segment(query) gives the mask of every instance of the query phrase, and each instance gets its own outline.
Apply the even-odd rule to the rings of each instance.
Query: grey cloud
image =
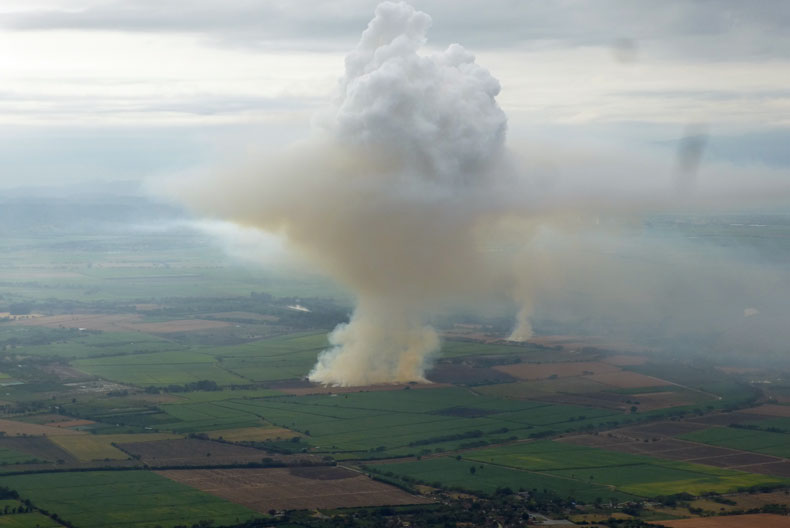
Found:
[[[734,0],[704,0],[693,2],[678,0],[633,2],[626,0],[581,1],[505,0],[443,2],[439,0],[413,0],[413,5],[433,16],[432,42],[443,45],[459,40],[473,49],[507,47],[545,41],[568,45],[613,45],[623,38],[646,43],[662,52],[690,57],[699,56],[725,59],[745,56],[790,57],[790,40],[785,35],[790,19],[790,4],[781,0],[765,0],[756,5]],[[356,40],[360,27],[364,27],[378,0],[347,0],[340,2],[299,1],[295,2],[236,0],[205,0],[198,2],[179,0],[115,0],[77,11],[53,10],[7,15],[0,22],[5,27],[19,30],[72,28],[132,31],[175,31],[204,34],[224,44],[257,47],[305,47],[317,49],[345,49]]]

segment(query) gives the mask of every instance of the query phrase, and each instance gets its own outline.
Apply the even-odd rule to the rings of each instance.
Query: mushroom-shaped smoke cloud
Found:
[[[515,183],[504,146],[507,119],[495,100],[500,88],[498,81],[458,44],[434,55],[420,55],[432,19],[404,3],[381,3],[357,47],[347,55],[345,76],[341,80],[335,102],[316,119],[316,133],[312,138],[255,167],[227,172],[171,190],[199,211],[281,234],[294,247],[351,289],[358,299],[351,321],[335,329],[330,336],[331,347],[322,353],[308,378],[321,383],[346,386],[393,382],[424,381],[425,366],[440,345],[438,333],[426,323],[428,314],[441,302],[480,291],[501,276],[480,246],[486,232],[502,220]],[[529,337],[528,325],[519,324],[519,338]]]

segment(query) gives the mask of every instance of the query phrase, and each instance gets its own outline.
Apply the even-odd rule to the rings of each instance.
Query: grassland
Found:
[[[54,520],[38,512],[31,512],[27,513],[3,515],[0,516],[0,527],[9,528],[60,528],[62,525]]]
[[[245,344],[225,347],[195,347],[188,349],[163,341],[152,341],[162,350],[155,353],[139,353],[146,348],[138,349],[137,353],[102,357],[83,357],[91,355],[84,350],[69,349],[69,354],[83,354],[82,358],[73,362],[74,366],[84,372],[117,382],[143,386],[162,386],[191,383],[201,380],[211,380],[220,385],[245,384],[253,382],[294,379],[304,377],[313,365],[319,352],[327,346],[326,334],[322,332],[263,340]]]
[[[109,526],[125,526],[137,528],[170,527],[181,524],[189,524],[212,520],[218,525],[236,522],[254,517],[255,513],[245,508],[177,483],[151,472],[141,471],[108,471],[100,472],[57,473],[0,477],[0,485],[17,490],[23,498],[29,499],[36,506],[58,514],[62,518],[78,526],[88,528],[103,528]]]
[[[241,384],[247,383],[246,379],[223,369],[213,357],[193,350],[179,350],[148,354],[139,354],[81,359],[74,362],[74,366],[82,371],[114,381],[142,386],[166,386],[172,384],[183,384],[196,382],[202,380],[211,380],[220,385]]]
[[[372,469],[387,476],[393,476],[407,481],[414,480],[426,483],[433,486],[447,487],[476,492],[493,493],[498,489],[509,488],[514,491],[532,491],[539,494],[552,493],[564,498],[571,497],[584,502],[592,502],[599,498],[603,500],[619,502],[636,499],[632,495],[612,490],[600,484],[555,476],[543,473],[527,471],[468,460],[458,460],[448,456],[417,461],[370,465]]]
[[[391,455],[415,453],[425,450],[454,449],[473,442],[503,441],[515,437],[528,437],[540,431],[584,426],[586,420],[607,419],[620,413],[604,410],[526,401],[514,401],[482,396],[460,388],[438,388],[426,390],[379,391],[297,397],[276,397],[253,400],[232,400],[223,402],[222,407],[252,414],[276,425],[292,429],[310,436],[311,442],[327,452],[337,451],[356,452],[359,457],[366,451],[374,450]],[[178,407],[168,407],[167,412],[181,411]]]
[[[234,404],[235,400],[221,400],[221,401],[180,404],[169,404],[159,406],[166,413],[156,421],[161,423],[148,422],[159,429],[185,433],[260,426],[265,424],[261,416],[252,409],[240,409]]]
[[[13,464],[23,463],[32,459],[31,455],[22,452],[14,449],[6,448],[0,448],[0,465],[4,465]]]
[[[26,346],[20,349],[21,353],[37,356],[58,357],[72,359],[88,358],[98,356],[161,352],[163,351],[185,349],[182,345],[177,344],[162,338],[140,332],[102,332],[100,333],[88,333],[84,335],[43,345]]]
[[[124,411],[115,408],[91,410],[85,403],[70,406],[93,419],[108,423],[182,433],[216,431],[277,426],[303,433],[322,452],[343,452],[345,456],[368,456],[373,449],[377,456],[407,454],[439,449],[454,449],[475,443],[500,442],[515,438],[525,438],[550,431],[582,428],[593,423],[618,419],[623,415],[617,411],[504,399],[480,395],[462,388],[445,388],[357,392],[303,396],[281,396],[275,391],[223,391],[188,394],[181,402],[160,404],[156,407],[131,407]]]

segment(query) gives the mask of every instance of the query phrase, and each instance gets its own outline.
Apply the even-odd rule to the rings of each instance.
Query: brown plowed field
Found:
[[[790,477],[790,462],[783,461],[773,463],[739,467],[740,470],[750,472],[782,477]]]
[[[740,411],[744,413],[775,417],[790,417],[790,406],[767,404],[752,408]]]
[[[751,493],[734,495],[730,495],[726,497],[736,501],[737,505],[736,507],[745,508],[758,508],[768,504],[786,504],[789,499],[788,495],[783,491],[775,491],[777,492],[759,493]]]
[[[438,363],[426,375],[432,382],[472,385],[491,384],[511,382],[516,381],[516,378],[504,372],[490,368],[479,368],[462,365],[456,365],[448,363]]]
[[[0,431],[9,437],[25,435],[29,436],[54,435],[71,435],[86,434],[83,432],[69,429],[54,427],[47,425],[41,425],[15,421],[0,419]]]
[[[494,367],[495,369],[508,374],[522,380],[536,380],[549,378],[553,376],[560,377],[572,377],[586,375],[601,374],[615,372],[620,372],[621,368],[605,363],[596,361],[594,362],[574,362],[544,363],[536,364],[524,363],[508,365],[502,365]]]
[[[723,516],[699,518],[674,520],[655,522],[660,526],[664,526],[670,528],[790,528],[790,517],[770,514],[754,514],[752,515],[743,515]]]
[[[641,426],[636,426],[618,430],[618,433],[625,434],[630,434],[638,436],[645,436],[649,437],[656,436],[666,436],[671,437],[696,431],[707,428],[706,426],[689,422],[671,421],[664,421]]]
[[[303,467],[293,468],[198,470],[178,470],[158,471],[160,475],[231,501],[260,512],[267,512],[272,509],[279,510],[400,505],[429,503],[427,499],[409,494],[401,490],[373,480],[359,473],[337,467]]]

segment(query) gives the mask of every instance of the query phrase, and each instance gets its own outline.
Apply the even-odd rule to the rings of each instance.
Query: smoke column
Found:
[[[505,149],[506,117],[495,101],[500,83],[475,62],[474,56],[457,44],[433,55],[418,54],[431,23],[430,17],[404,3],[385,2],[378,6],[357,47],[348,53],[335,100],[316,120],[314,137],[252,166],[209,176],[205,181],[182,182],[168,191],[201,212],[282,235],[292,248],[314,262],[352,290],[358,302],[349,322],[336,328],[330,335],[331,348],[321,353],[308,379],[325,384],[347,386],[397,382],[425,381],[424,371],[441,344],[437,332],[426,323],[427,316],[441,302],[487,290],[495,274],[479,245],[487,230],[501,220],[501,195],[512,174]]]
[[[473,56],[457,44],[436,55],[420,56],[417,51],[424,44],[431,17],[404,3],[382,3],[357,46],[346,58],[346,70],[334,113],[326,120],[325,129],[333,139],[374,161],[359,190],[363,204],[355,204],[349,227],[352,238],[338,247],[343,268],[353,270],[344,277],[360,298],[351,322],[336,329],[330,336],[332,348],[324,352],[309,377],[316,382],[344,385],[400,381],[422,381],[427,359],[440,347],[437,332],[423,322],[427,305],[433,300],[458,289],[460,283],[475,276],[463,274],[478,258],[473,234],[476,191],[504,148],[506,118],[494,100],[500,84],[484,69],[475,64]]]
[[[505,149],[506,117],[495,101],[500,83],[457,43],[437,54],[421,54],[431,19],[403,2],[380,4],[357,46],[348,54],[335,97],[316,118],[312,136],[278,153],[203,176],[157,182],[157,190],[188,204],[199,213],[279,235],[289,247],[349,288],[357,299],[353,315],[330,334],[330,348],[322,352],[308,377],[317,383],[346,386],[421,381],[441,343],[437,332],[428,324],[431,314],[451,304],[511,296],[519,308],[510,340],[530,339],[532,311],[572,320],[575,304],[585,318],[591,314],[610,315],[608,321],[639,328],[655,320],[664,328],[707,328],[712,333],[731,327],[732,318],[757,320],[787,300],[764,292],[782,292],[786,274],[762,266],[722,268],[723,256],[715,252],[699,253],[686,242],[648,244],[636,236],[590,237],[601,216],[613,218],[672,208],[741,206],[790,196],[787,179],[770,172],[755,181],[753,168],[744,179],[727,167],[712,168],[714,178],[696,177],[702,146],[684,147],[689,162],[680,166],[694,177],[694,193],[653,175],[660,173],[637,159],[611,164],[584,155],[560,156],[569,166],[560,177],[535,169],[529,159]],[[730,314],[725,299],[739,299]],[[717,255],[715,271],[706,255]],[[689,279],[679,288],[678,279],[687,275]],[[723,300],[711,303],[713,292]]]

